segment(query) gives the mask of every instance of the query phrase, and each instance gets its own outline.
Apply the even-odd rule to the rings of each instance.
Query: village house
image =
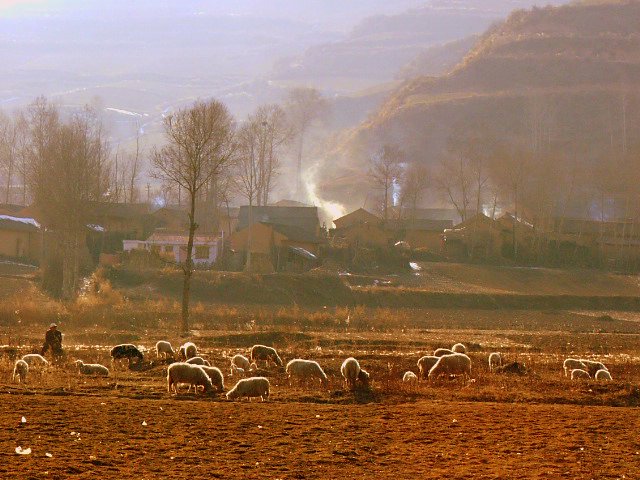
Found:
[[[247,253],[250,249],[252,255],[252,262],[260,257],[261,270],[274,271],[286,270],[291,271],[302,271],[317,265],[320,247],[325,241],[321,234],[321,228],[319,222],[317,207],[279,206],[270,206],[252,207],[251,213],[248,206],[240,207],[237,230],[230,237],[230,246],[233,252],[241,255],[243,264],[246,260]]]
[[[170,262],[179,263],[184,263],[186,259],[188,239],[188,235],[180,232],[173,232],[158,230],[145,240],[141,241],[137,240],[123,240],[123,251],[128,252],[139,250],[145,250],[156,254]],[[222,250],[223,241],[223,237],[219,235],[206,235],[196,234],[194,238],[193,261],[195,265],[210,265],[216,262]]]
[[[42,253],[42,232],[40,226],[37,221],[32,218],[15,217],[8,215],[0,215],[0,256],[25,260],[25,261],[36,262],[40,261]]]

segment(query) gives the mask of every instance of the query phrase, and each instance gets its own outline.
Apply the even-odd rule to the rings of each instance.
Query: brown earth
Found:
[[[406,404],[328,405],[271,401],[259,404],[162,399],[156,400],[122,398],[1,394],[0,406],[1,442],[0,478],[104,479],[117,478],[162,479],[239,478],[418,478],[601,479],[640,478],[640,418],[635,411],[618,408],[512,404],[433,402]],[[16,446],[31,447],[32,454],[21,456],[13,453]],[[23,414],[28,422],[19,423]]]

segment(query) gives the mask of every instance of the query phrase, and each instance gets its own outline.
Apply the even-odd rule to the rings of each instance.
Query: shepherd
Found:
[[[45,340],[41,350],[41,355],[45,355],[48,350],[51,349],[54,359],[57,359],[63,355],[62,342],[62,334],[57,328],[57,324],[51,322],[49,329],[45,335]]]

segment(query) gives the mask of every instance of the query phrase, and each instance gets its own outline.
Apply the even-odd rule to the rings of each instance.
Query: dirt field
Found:
[[[24,396],[1,394],[0,407],[3,449],[0,478],[109,478],[172,479],[229,478],[412,478],[416,478],[609,479],[640,478],[640,418],[636,412],[618,408],[478,403],[424,402],[384,405],[335,405],[284,403],[275,400],[262,404],[93,397],[61,396]],[[13,448],[18,445],[32,448],[32,455],[14,455]],[[23,414],[28,422],[19,423]]]

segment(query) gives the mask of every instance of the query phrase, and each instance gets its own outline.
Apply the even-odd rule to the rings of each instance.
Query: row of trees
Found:
[[[143,172],[143,159],[149,158],[150,168],[148,173],[164,187],[177,192],[187,206],[188,236],[186,261],[180,266],[184,274],[181,328],[186,332],[189,327],[190,284],[194,269],[193,260],[194,238],[198,228],[198,209],[208,209],[207,215],[214,214],[223,203],[227,206],[232,196],[244,198],[250,206],[268,204],[281,171],[283,155],[295,150],[298,175],[301,175],[304,139],[311,125],[326,109],[326,101],[313,89],[294,89],[284,105],[263,105],[244,121],[238,124],[224,104],[218,101],[200,101],[166,116],[163,121],[165,140],[162,146],[153,146],[146,155],[137,134],[134,152],[112,151],[99,118],[99,112],[88,107],[78,112],[63,115],[56,106],[41,97],[15,116],[0,116],[0,168],[6,182],[4,202],[9,203],[14,182],[19,176],[25,202],[28,197],[36,203],[47,231],[47,256],[43,263],[45,280],[58,272],[62,298],[73,299],[79,284],[81,253],[93,202],[135,202],[139,200],[138,182]]]

